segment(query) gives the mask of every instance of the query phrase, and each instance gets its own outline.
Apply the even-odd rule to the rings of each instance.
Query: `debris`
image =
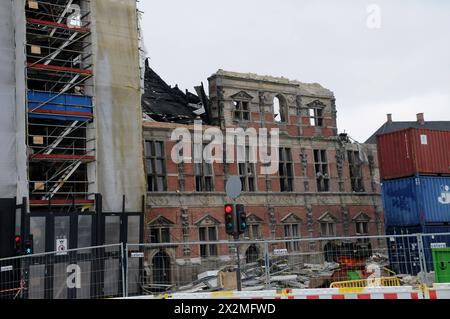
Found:
[[[411,286],[418,286],[421,284],[420,280],[418,276],[414,276],[410,275],[401,274],[396,276],[399,278],[400,278],[400,283],[401,281],[402,285]]]
[[[271,276],[270,279],[271,282],[278,281],[292,281],[297,279],[297,275],[287,275],[283,276]]]
[[[179,89],[177,85],[174,88],[169,85],[151,68],[147,59],[145,65],[145,86],[144,93],[142,97],[142,103],[143,115],[145,119],[149,118],[152,120],[160,122],[170,122],[186,124],[192,123],[197,119],[201,119],[206,123],[210,123],[210,115],[209,110],[210,106],[210,102],[205,92],[203,85],[194,88],[199,96],[188,91],[184,92]]]
[[[340,264],[335,262],[311,263],[293,262],[284,256],[271,256],[269,272],[270,276],[268,283],[266,276],[266,267],[263,259],[254,262],[242,265],[242,287],[243,291],[268,289],[267,284],[272,289],[282,289],[286,288],[303,289],[312,289],[328,287],[333,280],[333,275],[342,268]],[[236,281],[235,265],[231,263],[225,266],[220,269],[202,272],[197,276],[198,280],[190,285],[179,287],[178,291],[190,292],[205,291],[232,290]],[[382,274],[387,276],[393,274],[386,268],[389,264],[388,256],[380,253],[375,253],[366,259],[366,265],[374,264],[385,270]],[[420,284],[419,278],[408,275],[397,275],[401,280],[402,285],[410,285],[415,286]]]

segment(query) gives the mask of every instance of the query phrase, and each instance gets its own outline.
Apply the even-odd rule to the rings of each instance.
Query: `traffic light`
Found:
[[[21,255],[22,253],[22,239],[20,235],[16,235],[14,239],[15,254],[17,255]]]
[[[226,205],[225,206],[225,223],[226,233],[230,235],[233,235],[234,233],[234,225],[233,221],[234,209],[234,205],[228,204]]]
[[[29,255],[33,254],[33,237],[31,234],[28,239],[24,241],[24,253],[25,255]]]
[[[245,233],[248,227],[247,220],[247,216],[246,214],[244,205],[239,204],[237,205],[236,206],[236,211],[238,227],[238,233],[241,234]]]

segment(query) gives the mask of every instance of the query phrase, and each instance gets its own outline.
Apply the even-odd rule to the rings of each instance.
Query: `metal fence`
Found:
[[[450,234],[414,234],[406,235],[275,240],[202,242],[147,244],[121,244],[18,257],[0,260],[0,299],[73,299],[106,298],[178,292],[210,292],[237,289],[239,280],[244,291],[291,288],[295,289],[394,286],[418,286],[424,284],[430,286],[436,282],[450,282],[450,244]],[[238,264],[241,272],[237,276]]]
[[[93,247],[57,252],[29,255],[0,260],[0,299],[91,299],[123,296],[125,292],[124,283],[123,244]]]
[[[324,238],[279,240],[241,241],[237,244],[232,241],[179,243],[127,245],[128,266],[127,277],[128,295],[182,292],[211,292],[223,290],[235,290],[238,286],[237,266],[238,262],[238,249],[241,274],[242,291],[292,288],[292,289],[390,286],[419,286],[424,284],[431,286],[436,282],[450,282],[450,250],[442,247],[450,247],[450,234],[411,234],[405,235]],[[436,273],[435,267],[439,268]]]

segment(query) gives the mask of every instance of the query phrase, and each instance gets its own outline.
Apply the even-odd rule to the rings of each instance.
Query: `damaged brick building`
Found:
[[[196,94],[181,91],[166,84],[149,66],[147,61],[145,83],[145,93],[143,97],[145,151],[148,188],[147,210],[145,217],[145,241],[149,243],[175,243],[172,249],[161,251],[156,249],[146,258],[151,267],[152,258],[165,257],[172,265],[176,260],[213,259],[227,253],[222,246],[208,245],[185,245],[181,243],[223,240],[230,239],[226,234],[223,219],[223,208],[229,199],[224,191],[227,177],[234,175],[240,176],[245,191],[237,200],[246,207],[250,228],[244,237],[252,240],[307,237],[322,237],[368,235],[378,235],[383,233],[383,220],[376,147],[371,145],[352,142],[346,134],[338,134],[336,105],[334,93],[318,84],[308,84],[281,78],[229,72],[220,70],[209,78],[209,96],[202,86],[196,87]],[[184,127],[192,130],[194,119],[203,119],[203,128],[216,127],[223,131],[228,127],[256,128],[280,128],[280,169],[276,175],[261,175],[260,164],[245,163],[175,164],[170,155],[176,141],[171,141],[171,133],[175,128]],[[261,247],[256,245],[242,247],[242,254],[261,254]],[[286,242],[286,248],[290,251],[301,250],[301,246]],[[318,251],[324,247],[315,247]]]

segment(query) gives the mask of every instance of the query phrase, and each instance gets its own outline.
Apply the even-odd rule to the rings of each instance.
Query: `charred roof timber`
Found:
[[[203,83],[195,89],[198,95],[192,93],[186,90],[185,94],[176,86],[171,88],[149,65],[149,61],[147,58],[145,68],[145,90],[142,99],[142,104],[144,116],[159,122],[170,122],[187,124],[193,123],[195,119],[201,119],[206,123],[210,123],[209,101],[204,88]]]

